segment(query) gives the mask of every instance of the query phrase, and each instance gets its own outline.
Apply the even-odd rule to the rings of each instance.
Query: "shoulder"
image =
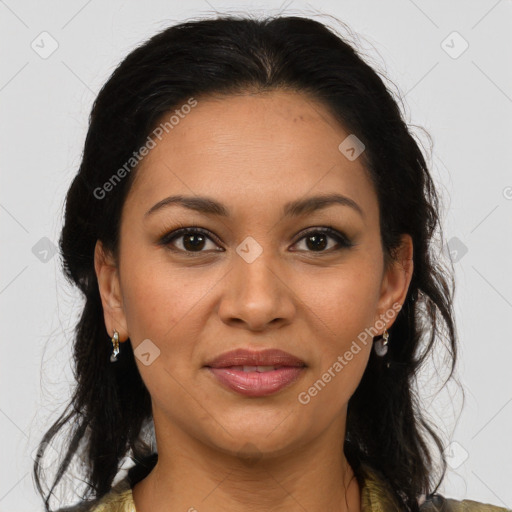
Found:
[[[466,499],[461,501],[447,498],[437,494],[428,499],[421,505],[420,510],[422,512],[512,512],[512,509],[500,507],[500,506],[488,504]]]
[[[132,493],[131,489],[121,491],[112,491],[106,495],[92,508],[90,512],[136,512],[133,501]]]
[[[361,462],[361,464],[352,466],[360,484],[361,494],[362,511],[366,511],[377,510],[381,511],[388,510],[402,510],[387,480],[381,471],[366,463]],[[512,509],[479,502],[467,499],[459,501],[454,499],[447,498],[440,494],[435,493],[426,497],[423,495],[418,498],[419,508],[420,512],[512,512]]]
[[[126,486],[116,486],[100,498],[91,502],[83,502],[71,507],[60,509],[56,512],[136,512],[131,488],[126,488]]]

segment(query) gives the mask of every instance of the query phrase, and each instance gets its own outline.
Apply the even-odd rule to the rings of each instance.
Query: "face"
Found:
[[[333,119],[325,108],[302,94],[283,91],[198,100],[197,106],[164,136],[142,161],[123,208],[118,267],[98,242],[95,257],[107,332],[119,331],[122,342],[128,338],[135,351],[138,369],[151,396],[156,430],[172,429],[226,453],[238,453],[249,445],[266,455],[290,452],[323,434],[343,431],[347,404],[363,374],[373,345],[371,336],[363,344],[361,334],[372,328],[375,336],[392,325],[397,306],[403,303],[411,275],[412,242],[406,235],[400,255],[403,263],[385,267],[380,234],[377,196],[360,159],[350,160],[337,148],[349,134]],[[294,379],[275,391],[248,393],[235,391],[205,366],[219,355],[238,348],[254,351],[277,348],[301,360],[305,367],[278,371],[281,379],[293,374]],[[161,201],[175,195],[190,199],[206,198],[218,204],[204,211],[204,202]],[[339,201],[307,201],[315,197],[339,195]]]

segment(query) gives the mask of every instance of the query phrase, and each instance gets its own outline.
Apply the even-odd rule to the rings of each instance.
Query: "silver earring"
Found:
[[[386,328],[384,331],[382,335],[382,338],[376,341],[374,345],[374,349],[377,355],[381,357],[382,357],[387,353],[388,349],[388,344],[389,334]]]
[[[119,334],[115,329],[111,340],[112,342],[113,348],[113,352],[110,357],[110,362],[115,362],[118,360],[119,348]]]

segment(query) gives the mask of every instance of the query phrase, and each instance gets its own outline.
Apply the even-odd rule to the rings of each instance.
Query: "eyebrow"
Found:
[[[335,204],[346,206],[351,208],[364,218],[365,215],[361,207],[352,199],[343,195],[337,194],[328,194],[326,195],[319,195],[293,201],[285,204],[283,210],[283,217],[294,217],[311,213]],[[205,214],[226,217],[230,217],[230,211],[226,206],[211,198],[200,196],[191,196],[173,195],[163,199],[154,205],[145,213],[144,217],[146,218],[157,211],[172,205],[176,205]]]

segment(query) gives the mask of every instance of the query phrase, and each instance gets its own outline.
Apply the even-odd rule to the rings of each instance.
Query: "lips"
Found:
[[[279,349],[268,349],[261,351],[253,351],[245,349],[238,349],[224,353],[209,362],[204,366],[212,368],[233,368],[245,371],[255,371],[262,372],[283,367],[303,367],[307,365],[301,359]]]
[[[222,354],[208,363],[205,367],[216,379],[224,387],[239,394],[251,397],[263,397],[271,395],[290,386],[300,378],[306,367],[304,361],[286,352],[276,349],[269,349],[257,352],[244,349],[240,349]]]

